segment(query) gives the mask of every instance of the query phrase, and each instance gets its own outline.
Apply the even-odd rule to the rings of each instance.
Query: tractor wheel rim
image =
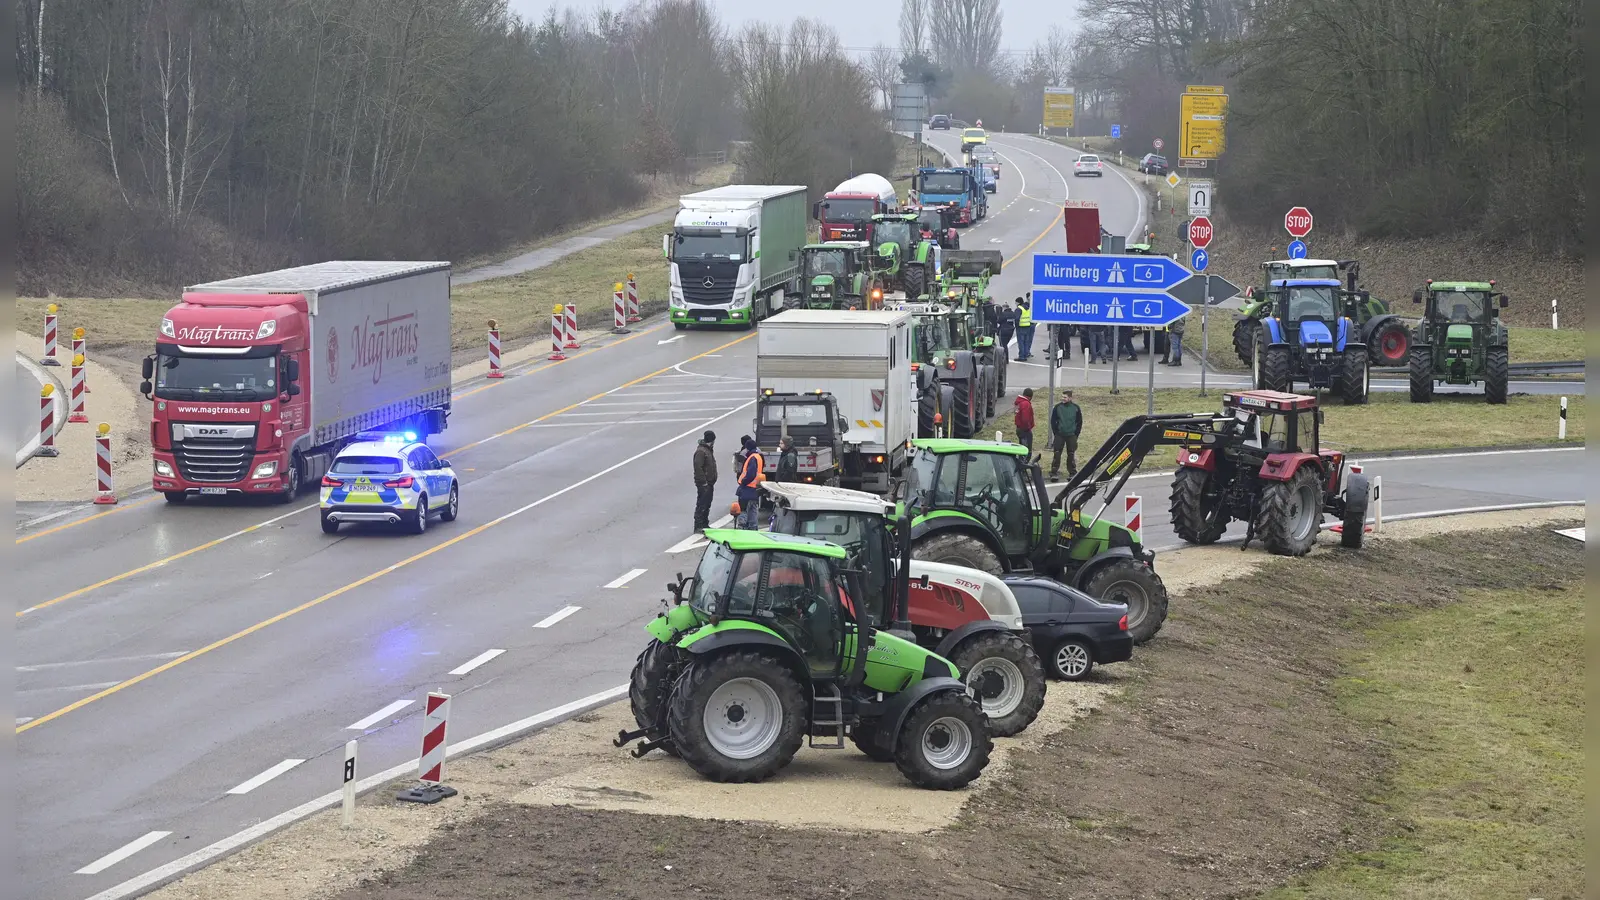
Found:
[[[776,742],[782,719],[782,705],[775,691],[764,682],[754,678],[736,678],[719,685],[708,700],[703,716],[703,724],[708,741],[717,752],[732,759],[749,759],[764,753]]]
[[[1407,338],[1403,331],[1391,330],[1385,333],[1380,343],[1380,352],[1385,359],[1391,362],[1396,362],[1406,358],[1409,350]]]
[[[966,761],[972,751],[974,743],[972,732],[966,722],[959,718],[946,716],[935,720],[924,730],[921,740],[922,753],[927,762],[935,768],[942,770],[954,769]]]
[[[1303,486],[1292,495],[1287,504],[1286,513],[1293,539],[1297,541],[1304,540],[1316,526],[1317,514],[1320,506],[1316,484],[1308,484]]]
[[[1004,717],[1015,711],[1022,701],[1024,693],[1024,678],[1018,666],[1010,660],[1002,657],[990,657],[979,661],[969,670],[965,682],[977,695],[985,714],[992,718]]]
[[[1101,597],[1104,603],[1124,603],[1128,608],[1128,629],[1132,630],[1142,623],[1148,612],[1149,600],[1142,586],[1130,581],[1118,581],[1109,586]]]
[[[1066,677],[1073,678],[1081,676],[1088,668],[1090,661],[1087,649],[1081,645],[1076,643],[1063,644],[1055,653],[1055,662],[1058,670]]]

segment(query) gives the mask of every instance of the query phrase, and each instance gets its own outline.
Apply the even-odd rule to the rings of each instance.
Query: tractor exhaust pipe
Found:
[[[909,503],[904,509],[896,526],[900,536],[900,557],[894,585],[894,620],[889,632],[899,637],[914,640],[909,614],[910,563],[912,558],[911,543],[912,516]]]

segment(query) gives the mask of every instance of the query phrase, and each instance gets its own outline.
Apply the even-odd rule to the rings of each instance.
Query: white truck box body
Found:
[[[302,373],[302,382],[311,399],[311,442],[319,446],[429,410],[449,407],[451,395],[451,263],[445,262],[338,261],[321,263],[193,286],[186,291],[200,293],[279,293],[304,295],[310,312],[309,372]]]
[[[917,421],[910,348],[912,315],[901,311],[787,310],[761,323],[757,333],[757,391],[810,393],[819,390],[834,394],[848,429],[844,437],[847,444],[859,444],[863,453],[904,453],[904,444],[915,436]]]

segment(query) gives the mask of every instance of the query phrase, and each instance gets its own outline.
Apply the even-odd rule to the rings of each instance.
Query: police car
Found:
[[[339,452],[320,484],[320,513],[323,532],[335,534],[341,524],[366,522],[404,525],[411,533],[424,533],[430,517],[437,514],[442,521],[455,521],[459,510],[459,481],[448,461],[440,458],[412,433],[363,433]]]

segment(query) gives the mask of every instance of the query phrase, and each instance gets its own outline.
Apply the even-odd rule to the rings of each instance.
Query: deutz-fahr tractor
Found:
[[[1210,544],[1221,538],[1231,520],[1248,522],[1244,546],[1257,536],[1272,554],[1302,556],[1313,547],[1325,513],[1342,521],[1341,544],[1356,549],[1362,544],[1369,493],[1367,475],[1350,472],[1344,453],[1319,447],[1321,414],[1316,397],[1268,391],[1225,392],[1221,416],[1168,422],[1161,442],[1181,444],[1170,497],[1171,520],[1178,536],[1189,543]]]
[[[972,569],[921,560],[910,560],[908,614],[910,630],[919,644],[954,662],[981,703],[994,736],[1011,736],[1023,730],[1036,718],[1046,697],[1045,670],[1026,633],[1019,604],[1009,586],[994,575]],[[843,546],[850,553],[849,566],[860,570],[867,609],[891,608],[901,550],[896,548],[895,505],[876,495],[852,490],[803,484],[766,482],[763,486],[775,505],[772,531],[819,539]]]
[[[1298,380],[1314,390],[1336,389],[1346,404],[1366,403],[1371,380],[1366,346],[1359,342],[1351,319],[1341,314],[1339,281],[1332,279],[1293,279],[1273,281],[1274,307],[1256,332],[1252,363],[1254,388],[1287,393]]]
[[[894,490],[915,513],[910,529],[912,552],[917,558],[974,568],[997,575],[1009,572],[1039,572],[1103,600],[1128,605],[1128,629],[1137,644],[1148,640],[1158,632],[1167,614],[1168,593],[1153,568],[1154,552],[1145,548],[1135,533],[1102,517],[1084,515],[1083,508],[1118,473],[1130,473],[1139,465],[1130,452],[1118,452],[1110,442],[1098,450],[1062,492],[1051,501],[1040,465],[1018,444],[948,438],[915,441],[911,463]]]
[[[886,291],[903,291],[906,298],[913,300],[923,298],[935,287],[940,271],[940,247],[937,242],[921,238],[921,230],[915,213],[895,213],[873,215],[876,265],[882,273],[883,285]]]
[[[912,370],[922,399],[919,405],[919,436],[938,436],[941,432],[965,438],[976,434],[993,415],[999,394],[997,369],[986,361],[989,357],[988,348],[976,349],[971,317],[944,304],[896,302],[893,307],[913,312]]]
[[[1431,402],[1435,382],[1459,385],[1483,382],[1486,399],[1491,404],[1506,404],[1509,375],[1508,330],[1499,320],[1499,310],[1509,305],[1508,295],[1494,293],[1495,282],[1437,282],[1430,279],[1424,289],[1413,293],[1413,303],[1425,304],[1423,317],[1416,328],[1409,358],[1410,395],[1413,402]]]
[[[831,309],[868,308],[874,301],[873,292],[877,291],[877,299],[882,300],[882,274],[876,269],[869,243],[862,241],[833,241],[803,246],[800,252],[800,276],[804,307],[812,309]]]
[[[1247,289],[1245,301],[1236,318],[1233,335],[1234,349],[1243,363],[1252,364],[1254,343],[1263,319],[1275,314],[1276,281],[1291,279],[1338,278],[1343,272],[1347,285],[1339,296],[1344,315],[1352,319],[1361,342],[1367,346],[1370,366],[1398,367],[1406,364],[1410,339],[1405,320],[1390,311],[1388,304],[1356,286],[1361,266],[1357,260],[1293,259],[1262,262],[1263,284]]]
[[[909,566],[902,567],[895,611],[886,608],[884,594],[870,594],[840,545],[801,537],[744,530],[712,529],[695,575],[668,584],[676,602],[645,627],[651,638],[632,671],[629,696],[638,730],[619,733],[615,746],[643,739],[631,753],[638,758],[657,748],[677,756],[710,781],[739,783],[761,781],[788,765],[808,737],[813,748],[841,749],[848,738],[876,759],[892,759],[901,773],[919,787],[942,790],[958,789],[980,776],[993,748],[987,718],[953,662],[873,623],[893,622],[905,635]]]
[[[944,255],[944,295],[949,304],[969,318],[973,350],[981,363],[992,367],[995,371],[995,400],[1005,395],[1008,376],[1009,353],[999,344],[988,287],[991,278],[1002,272],[1003,256],[999,251],[947,251]]]

